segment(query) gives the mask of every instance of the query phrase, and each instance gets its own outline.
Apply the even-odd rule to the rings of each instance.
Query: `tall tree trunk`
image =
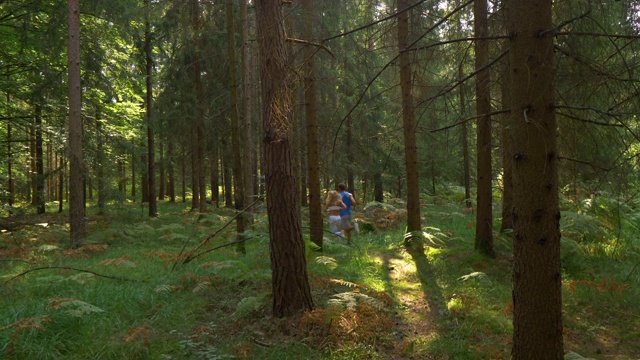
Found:
[[[199,210],[200,200],[200,191],[199,178],[200,180],[199,169],[200,169],[198,157],[198,145],[197,147],[198,139],[197,131],[194,127],[190,132],[192,137],[192,140],[189,145],[190,149],[191,169],[191,182],[192,198],[191,209],[192,211]],[[198,120],[194,120],[196,121],[196,127],[198,126],[197,124]]]
[[[234,196],[235,210],[241,213],[236,218],[236,226],[237,240],[243,240],[245,228],[244,215],[242,212],[244,207],[244,197],[245,183],[243,177],[243,166],[241,157],[239,127],[236,60],[235,41],[235,24],[233,8],[234,0],[227,0],[226,5],[228,44],[230,91],[231,135],[233,159],[233,168],[235,187]],[[237,246],[237,251],[241,253],[246,253],[245,242],[239,242]]]
[[[60,154],[59,158],[60,170],[58,178],[58,198],[59,202],[58,213],[62,213],[63,212],[64,190],[64,175],[66,171],[66,164],[65,162],[62,154]]]
[[[11,98],[8,90],[6,94],[7,110],[7,115],[6,113],[7,121],[7,173],[8,181],[7,185],[9,194],[8,195],[8,202],[9,206],[13,206],[14,192],[14,181],[12,172],[13,158],[11,143],[12,143],[12,129],[11,106]],[[7,77],[9,81],[9,77],[7,76]]]
[[[307,155],[309,194],[309,210],[310,238],[312,242],[322,249],[323,243],[323,231],[322,198],[320,183],[319,145],[316,93],[315,82],[315,71],[314,56],[316,49],[307,44],[304,49],[304,56],[305,60],[304,69],[304,92],[307,127]],[[314,37],[313,24],[314,26],[314,0],[304,0],[302,4],[306,18],[304,33],[307,41],[313,41]]]
[[[159,148],[159,153],[160,158],[159,163],[159,177],[158,196],[158,200],[164,201],[165,197],[166,176],[165,165],[164,143],[160,141]]]
[[[131,143],[132,147],[131,166],[131,177],[132,183],[131,187],[132,187],[131,195],[133,199],[134,203],[136,200],[136,185],[137,181],[136,174],[136,162],[137,162],[135,146],[135,142],[132,138]]]
[[[272,275],[273,313],[275,317],[291,316],[300,312],[314,309],[306,267],[305,248],[302,233],[299,200],[297,194],[292,190],[297,189],[296,179],[293,169],[292,138],[290,111],[292,104],[289,86],[289,69],[285,42],[284,17],[281,0],[256,0],[257,25],[263,102],[264,156],[267,193],[267,209],[269,221],[270,248]]]
[[[193,35],[195,47],[194,62],[193,64],[196,102],[196,124],[195,161],[194,166],[198,169],[194,171],[194,175],[197,174],[197,185],[192,189],[194,196],[194,208],[202,212],[206,212],[206,192],[205,155],[204,114],[203,91],[201,75],[201,57],[199,52],[200,46],[200,36],[201,26],[200,17],[199,0],[192,0],[193,9],[193,27],[194,33]],[[198,193],[197,199],[195,194]]]
[[[225,208],[233,208],[232,174],[231,157],[228,153],[228,149],[225,149],[222,154],[223,160],[223,166],[222,170],[223,176],[223,188],[225,203]]]
[[[513,341],[512,358],[516,360],[527,359],[563,359],[563,341],[560,249],[560,214],[558,201],[558,174],[557,125],[555,110],[554,65],[554,25],[552,19],[552,2],[548,0],[506,0],[508,32],[510,37],[511,115],[509,126],[511,139],[510,155],[513,159],[513,246],[514,250],[513,267]]]
[[[408,20],[410,11],[403,11],[410,6],[408,0],[398,0],[398,43],[400,54],[400,77],[402,97],[403,128],[406,177],[407,185],[407,233],[417,232],[421,230],[419,191],[418,160],[417,152],[416,135],[417,125],[414,118],[411,72],[410,53],[404,51],[408,44],[409,27]],[[410,245],[411,241],[411,237],[407,237],[405,241],[405,245]],[[421,250],[421,244],[416,247]]]
[[[463,157],[463,182],[465,194],[465,204],[467,208],[472,208],[470,178],[470,161],[469,156],[468,133],[468,127],[465,121],[461,126],[462,147]],[[463,119],[467,117],[466,104],[466,97],[464,83],[459,88],[461,113]],[[459,67],[459,78],[461,81],[464,77],[463,66],[462,62]]]
[[[141,168],[141,202],[144,203],[149,201],[149,183],[148,168],[149,170],[148,161],[148,152],[140,155],[140,161],[142,165]]]
[[[242,66],[242,100],[243,122],[242,143],[245,144],[243,154],[242,162],[244,175],[243,176],[243,184],[244,204],[246,208],[247,206],[245,220],[248,225],[253,224],[253,215],[254,207],[249,205],[253,202],[254,193],[253,184],[253,179],[254,175],[253,170],[253,124],[252,126],[253,107],[252,76],[253,71],[251,66],[249,32],[252,27],[247,12],[247,0],[240,0],[240,36],[242,44],[241,56]]]
[[[186,152],[184,144],[182,145],[181,160],[181,188],[182,202],[185,203],[186,201]]]
[[[35,169],[34,177],[35,181],[35,190],[33,196],[33,202],[36,207],[37,214],[45,214],[45,186],[43,145],[42,126],[43,128],[42,119],[42,108],[39,102],[35,106],[36,111],[34,133],[35,137],[34,141]]]
[[[212,202],[218,209],[219,207],[220,198],[220,194],[219,187],[220,189],[219,175],[220,171],[219,164],[219,149],[215,144],[211,154],[210,166],[211,168],[211,178],[212,198]]]
[[[147,8],[145,23],[145,44],[146,70],[146,107],[148,147],[148,195],[149,207],[148,212],[150,217],[155,217],[158,215],[156,198],[155,177],[155,155],[153,115],[153,66],[151,36],[151,27],[149,19],[150,4],[150,0],[144,0],[145,7]]]
[[[100,114],[98,109],[96,109],[96,143],[97,148],[96,153],[97,165],[96,163],[97,168],[98,196],[98,210],[100,215],[105,214],[106,210],[106,195],[107,195],[104,169],[105,163],[105,157],[103,145],[103,137],[102,122],[100,118]]]
[[[167,155],[168,174],[167,189],[168,194],[171,203],[175,203],[176,199],[175,192],[175,157],[174,144],[172,140],[169,140]]]
[[[476,79],[476,113],[478,117],[477,134],[477,201],[475,249],[485,256],[494,257],[495,253],[493,245],[492,183],[491,144],[491,119],[489,114],[491,110],[490,95],[490,69],[479,70]],[[474,5],[474,25],[476,38],[481,39],[486,38],[488,34],[487,21],[487,0],[475,0]],[[488,40],[476,40],[475,45],[476,60],[475,61],[476,69],[482,69],[488,62]]]
[[[70,198],[69,202],[70,210],[70,246],[75,249],[81,245],[86,236],[85,216],[83,190],[83,150],[81,107],[82,99],[80,69],[80,25],[78,0],[68,0],[68,48],[69,124],[69,148],[70,170]]]
[[[502,197],[502,218],[500,231],[504,232],[509,229],[513,229],[513,182],[512,175],[513,159],[511,156],[511,147],[509,129],[506,125],[509,119],[505,114],[503,124],[501,127],[502,157],[502,182],[503,186]],[[508,62],[501,62],[502,73],[500,85],[502,97],[502,104],[510,104],[510,85],[508,66]]]
[[[382,203],[384,202],[384,195],[383,188],[382,173],[381,171],[377,171],[373,173],[374,191],[374,201]]]

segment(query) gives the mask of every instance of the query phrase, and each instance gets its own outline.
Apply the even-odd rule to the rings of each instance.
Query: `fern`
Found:
[[[343,308],[349,310],[355,310],[358,304],[364,304],[374,309],[379,310],[384,310],[384,304],[379,300],[362,293],[353,291],[351,292],[347,292],[341,293],[334,295],[332,299],[328,300],[329,307],[336,307]]]
[[[323,265],[332,270],[337,268],[338,267],[338,263],[337,262],[334,258],[326,256],[320,256],[316,257],[316,262],[319,264]]]
[[[332,279],[329,281],[336,283],[340,285],[345,286],[352,288],[354,288],[358,287],[358,284],[346,281],[347,280],[339,279]]]
[[[50,298],[48,309],[64,309],[66,313],[72,316],[77,317],[94,313],[101,313],[105,311],[100,308],[86,302],[77,299],[71,298]]]
[[[233,316],[237,318],[241,318],[257,312],[264,306],[265,298],[264,296],[251,296],[242,299],[238,304],[237,308],[233,315]]]
[[[104,266],[125,267],[136,267],[136,264],[133,262],[131,260],[127,255],[123,257],[111,259],[107,259],[102,261],[97,264],[99,266]]]

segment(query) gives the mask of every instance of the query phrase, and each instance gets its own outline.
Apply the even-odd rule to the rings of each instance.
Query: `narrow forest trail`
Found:
[[[377,255],[383,261],[387,276],[385,280],[387,293],[395,300],[394,320],[397,327],[395,331],[397,338],[396,345],[390,358],[397,359],[438,359],[438,357],[422,352],[417,351],[418,344],[425,344],[438,335],[437,318],[444,315],[448,311],[441,292],[438,286],[432,270],[424,253],[418,252],[411,254],[403,250],[401,253],[388,252]]]

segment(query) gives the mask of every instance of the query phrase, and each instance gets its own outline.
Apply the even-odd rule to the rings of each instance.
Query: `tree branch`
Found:
[[[333,58],[336,58],[335,54],[326,46],[322,44],[309,41],[301,39],[286,37],[286,41],[294,43],[296,43],[313,46],[320,48],[324,50],[330,54]]]
[[[450,129],[454,127],[462,124],[468,121],[470,121],[474,120],[483,116],[485,116],[485,114],[481,114],[475,116],[464,119],[450,125],[440,128],[430,130],[432,133]],[[490,116],[506,113],[508,113],[512,110],[508,109],[503,109],[501,110],[493,111],[486,115]]]
[[[145,282],[142,280],[131,279],[125,278],[105,275],[91,271],[69,267],[61,266],[48,266],[46,267],[42,267],[31,269],[14,276],[0,284],[0,286],[4,286],[20,277],[21,277],[29,273],[41,270],[56,269],[70,270],[88,273],[101,277],[117,280],[121,280],[133,282]]]

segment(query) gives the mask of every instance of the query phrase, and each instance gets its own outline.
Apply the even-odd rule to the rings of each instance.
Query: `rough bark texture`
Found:
[[[80,53],[80,28],[78,0],[68,0],[68,50],[69,116],[69,150],[70,172],[69,180],[70,234],[70,244],[72,248],[80,246],[86,236],[83,184],[83,164],[81,102]]]
[[[288,60],[286,51],[283,13],[280,0],[256,0],[256,10],[263,104],[264,154],[267,197],[267,209],[269,220],[270,248],[272,275],[273,315],[277,317],[288,316],[314,308],[306,269],[305,248],[302,235],[299,200],[295,190],[297,186],[293,166],[291,116],[291,98]]]
[[[512,358],[517,360],[524,359],[541,359],[550,360],[563,358],[562,317],[559,210],[558,201],[558,180],[557,125],[555,113],[554,85],[553,80],[554,68],[552,0],[508,0],[506,4],[508,29],[511,37],[510,57],[511,95],[511,155],[513,159],[513,191],[514,198],[513,219],[514,223],[513,298],[514,309]]]
[[[476,80],[476,113],[478,117],[477,136],[477,203],[475,249],[482,254],[491,257],[496,255],[493,247],[492,182],[491,143],[491,119],[489,114],[491,110],[490,97],[490,74],[489,69],[484,69],[478,73]],[[481,39],[488,36],[487,22],[487,0],[475,0],[474,5],[474,18],[475,36]],[[477,69],[483,68],[488,62],[488,40],[477,40],[475,45],[476,59],[475,64]]]
[[[412,94],[412,84],[411,75],[410,52],[401,52],[400,57],[400,75],[402,98],[403,121],[404,143],[407,194],[407,232],[419,231],[421,228],[419,192],[418,161],[416,139],[416,131],[417,125],[414,118],[414,112]],[[408,25],[409,11],[404,11],[398,15],[398,44],[400,52],[408,46],[409,23]],[[398,10],[399,12],[409,7],[410,3],[406,0],[398,0]]]
[[[316,49],[306,44],[304,52],[305,63],[304,66],[304,89],[307,135],[307,142],[309,198],[310,236],[312,242],[316,244],[320,249],[323,245],[323,231],[322,198],[320,184],[319,147],[316,94],[315,81],[315,71],[314,56]],[[304,0],[302,4],[304,11],[306,20],[305,25],[305,36],[308,41],[313,41],[314,0]]]

